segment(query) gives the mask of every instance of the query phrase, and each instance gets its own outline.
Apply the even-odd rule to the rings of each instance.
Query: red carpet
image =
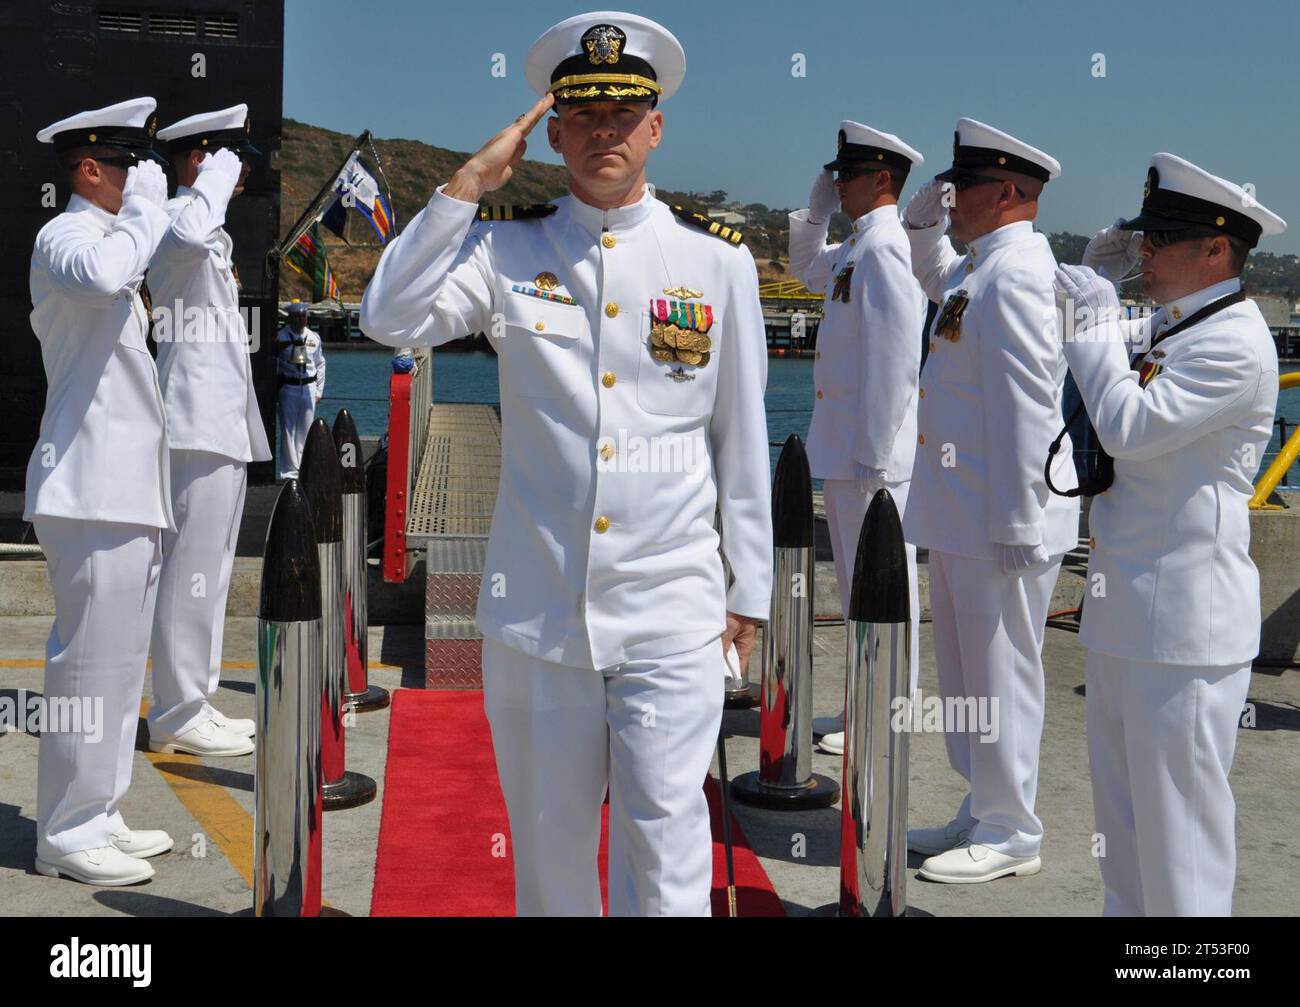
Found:
[[[508,845],[508,820],[498,781],[481,692],[399,690],[393,696],[384,796],[371,912],[372,916],[513,916],[514,896],[513,870]],[[740,917],[785,915],[773,887],[733,815],[733,835],[738,911]],[[710,776],[705,785],[712,814],[714,849],[713,915],[726,916],[726,880],[718,786]],[[608,807],[602,809],[601,881],[604,900]]]

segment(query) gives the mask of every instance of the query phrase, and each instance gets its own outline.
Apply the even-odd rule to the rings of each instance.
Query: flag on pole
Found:
[[[373,175],[360,157],[359,152],[354,151],[337,177],[334,186],[334,198],[322,215],[321,222],[336,235],[346,241],[347,208],[355,209],[370,223],[382,244],[386,244],[393,231],[395,221],[390,207]]]
[[[338,286],[328,261],[318,224],[314,224],[299,237],[295,245],[286,255],[284,261],[312,284],[312,298],[314,302],[329,299],[341,303]]]

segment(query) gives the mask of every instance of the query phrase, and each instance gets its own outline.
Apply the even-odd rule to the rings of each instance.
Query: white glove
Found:
[[[122,192],[123,202],[133,196],[140,196],[159,208],[163,207],[167,200],[167,180],[160,166],[155,161],[141,161],[128,169],[127,176]]]
[[[857,462],[857,473],[856,478],[859,491],[870,501],[880,489],[885,488],[885,470],[872,468]]]
[[[933,179],[920,187],[909,201],[903,213],[904,222],[910,229],[925,229],[945,221],[948,215],[948,209],[943,200],[946,183]]]
[[[1140,260],[1143,236],[1140,232],[1119,230],[1118,224],[1122,222],[1122,218],[1113,225],[1097,232],[1088,243],[1083,253],[1082,264],[1094,270],[1102,276],[1116,283],[1127,277]]]
[[[198,171],[200,176],[210,174],[224,183],[227,189],[232,191],[238,182],[242,169],[242,164],[238,155],[225,147],[213,153],[206,154],[200,163]]]
[[[1043,544],[1032,546],[1002,544],[1002,568],[1005,575],[1018,576],[1036,569],[1046,567],[1051,560]]]
[[[745,684],[745,676],[741,673],[739,658],[734,643],[728,646],[724,656],[724,674],[728,687],[738,688]]]
[[[840,208],[840,197],[835,194],[835,180],[829,171],[818,172],[817,179],[813,184],[812,191],[808,195],[808,224],[823,224],[831,219],[831,214]]]
[[[1123,342],[1123,333],[1118,323],[1121,316],[1121,309],[1114,285],[1086,266],[1059,265],[1054,275],[1054,290],[1058,307],[1068,319],[1072,316],[1074,337],[1065,342],[1083,341],[1092,342]],[[1085,332],[1089,333],[1085,341],[1078,338]],[[1071,329],[1067,321],[1067,333]]]

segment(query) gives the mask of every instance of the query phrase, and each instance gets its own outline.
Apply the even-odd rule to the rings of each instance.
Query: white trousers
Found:
[[[118,804],[129,788],[161,557],[160,529],[139,525],[36,516],[33,524],[46,558],[57,613],[47,642],[44,693],[47,714],[38,748],[37,856],[43,858],[108,846],[112,834],[124,827]]]
[[[929,564],[933,639],[940,691],[947,711],[950,698],[965,701],[967,711],[982,704],[997,734],[982,735],[967,719],[967,731],[954,731],[948,723],[945,738],[950,764],[970,786],[955,819],[971,831],[970,840],[1014,857],[1038,854],[1044,829],[1034,812],[1044,711],[1044,678],[1041,657],[1048,608],[1063,556],[1052,557],[1048,567],[1015,577],[1003,573],[1000,562],[930,551]]]
[[[202,451],[172,450],[170,454],[172,504],[177,531],[163,533],[163,557],[152,637],[153,700],[148,717],[151,740],[167,743],[213,714],[208,701],[220,684],[225,612],[246,490],[246,464],[221,455]]]
[[[279,391],[278,402],[280,423],[279,478],[297,478],[306,439],[314,420],[315,406],[312,385],[282,385]]]
[[[706,916],[711,915],[712,845],[708,807],[702,787],[718,740],[724,689],[724,661],[720,639],[696,650],[660,659],[633,661],[599,670],[577,668],[540,660],[485,638],[482,661],[485,709],[490,723],[499,777],[508,809],[513,848],[518,915],[600,916],[598,857],[601,803],[609,786],[608,904],[610,916]]]
[[[1235,875],[1235,803],[1228,779],[1234,753],[1238,726],[1250,684],[1250,663],[1221,667],[1172,665],[1112,657],[1088,651],[1086,669],[1087,727],[1096,827],[1105,844],[1099,862],[1105,889],[1104,914],[1119,916],[1230,916]]]
[[[847,620],[851,595],[852,578],[859,537],[870,500],[859,489],[856,480],[823,480],[823,494],[841,604],[842,615]],[[910,693],[914,695],[919,677],[920,610],[916,547],[910,543],[905,544],[910,585],[911,639],[910,662]],[[901,517],[905,511],[911,481],[886,484]]]

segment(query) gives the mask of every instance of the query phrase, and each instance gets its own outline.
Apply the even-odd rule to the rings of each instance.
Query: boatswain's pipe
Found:
[[[321,910],[321,677],[321,599],[320,568],[308,504],[297,480],[290,479],[281,489],[273,509],[264,552],[258,626],[258,675],[255,688],[256,746],[253,907],[255,916],[317,916]]]
[[[841,886],[839,910],[840,916],[903,916],[906,908],[909,688],[911,634],[908,569],[901,522],[889,490],[881,488],[870,503],[858,541],[848,620],[841,843]],[[894,712],[901,712],[901,730],[890,729]]]
[[[774,570],[771,612],[765,635],[761,691],[759,771],[737,777],[732,794],[744,803],[767,808],[794,809],[829,807],[839,797],[839,785],[832,779],[812,772],[812,700],[814,521],[810,468],[801,439],[793,433],[787,440],[777,463],[772,492]]]
[[[343,602],[342,488],[338,457],[330,430],[322,418],[313,421],[306,441],[300,472],[315,530],[320,567],[322,606],[322,667],[323,685],[321,702],[323,801],[325,811],[352,807],[372,800],[376,792],[375,780],[345,769],[345,727],[347,678]]]
[[[388,690],[368,684],[368,568],[366,550],[366,485],[361,442],[355,423],[348,410],[340,409],[335,419],[333,437],[338,453],[342,487],[343,573],[342,599],[344,624],[344,647],[347,672],[346,702],[359,712],[384,708],[390,703]]]

